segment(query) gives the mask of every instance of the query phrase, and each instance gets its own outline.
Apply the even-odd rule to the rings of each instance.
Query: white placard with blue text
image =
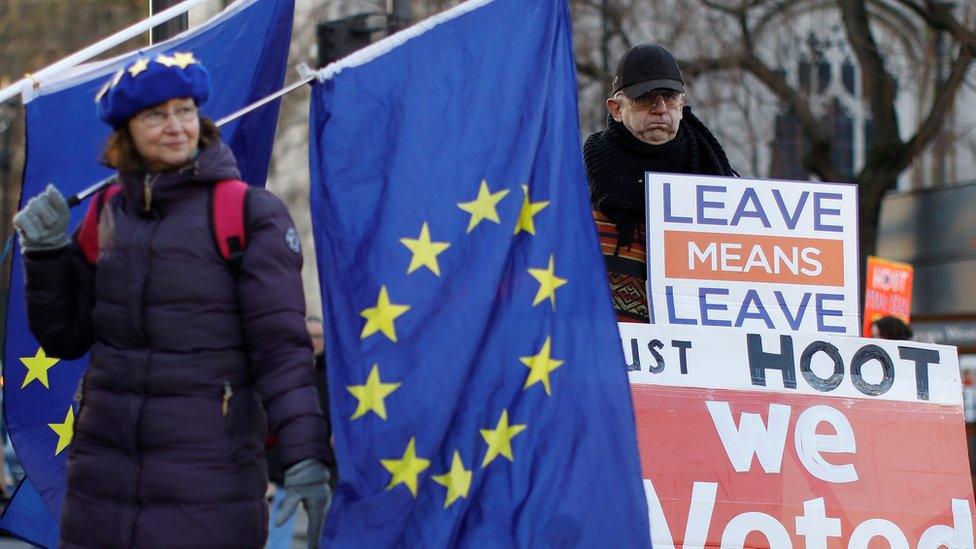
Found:
[[[646,173],[647,223],[648,297],[652,323],[669,325],[730,327],[827,334],[859,335],[858,249],[857,189],[856,185],[653,173]]]

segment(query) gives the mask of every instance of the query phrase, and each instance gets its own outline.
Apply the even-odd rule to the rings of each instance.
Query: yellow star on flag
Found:
[[[447,242],[441,242],[431,241],[427,222],[423,222],[420,234],[417,239],[401,238],[400,242],[410,250],[412,254],[411,262],[408,267],[407,274],[411,274],[421,267],[426,267],[437,276],[440,276],[440,271],[437,256],[444,251],[451,245]]]
[[[19,357],[19,360],[26,366],[27,370],[21,389],[25,388],[31,382],[35,380],[39,381],[44,387],[50,389],[48,371],[61,359],[55,358],[47,357],[43,349],[39,347],[36,353],[33,357]]]
[[[416,455],[415,446],[415,438],[412,437],[409,442],[405,451],[401,459],[382,459],[381,463],[386,470],[392,474],[391,480],[386,489],[389,490],[400,484],[405,484],[415,498],[417,495],[417,485],[418,475],[430,466],[430,460],[421,458]]]
[[[73,435],[75,417],[73,409],[70,405],[63,423],[49,423],[48,427],[54,431],[58,436],[58,441],[54,455],[60,454],[71,442]]]
[[[551,391],[549,374],[563,364],[564,360],[556,360],[551,358],[551,337],[547,337],[541,350],[536,355],[525,357],[520,357],[520,361],[531,370],[523,388],[524,390],[535,384],[541,382],[547,395],[551,395]]]
[[[198,63],[191,52],[175,52],[172,58],[173,64],[178,66],[182,69],[185,69],[188,65]]]
[[[397,340],[394,323],[397,318],[409,310],[410,306],[404,305],[394,304],[390,302],[386,285],[382,286],[375,306],[370,308],[364,309],[360,314],[366,321],[361,333],[361,340],[377,332],[381,332],[388,337],[391,341],[396,342]]]
[[[547,298],[550,300],[552,308],[555,309],[555,291],[562,286],[567,284],[568,280],[556,276],[554,272],[554,256],[550,255],[549,261],[547,269],[528,269],[529,274],[539,282],[540,286],[533,302],[533,306],[537,305]]]
[[[483,438],[488,445],[487,451],[482,464],[483,468],[490,464],[499,454],[505,457],[510,461],[514,461],[510,440],[527,428],[525,424],[509,425],[507,409],[503,411],[495,429],[481,429],[480,432]]]
[[[138,60],[129,67],[128,71],[133,79],[137,76],[142,72],[148,69],[149,59],[147,58],[141,58]]]
[[[533,216],[549,205],[549,201],[531,202],[529,195],[529,190],[527,185],[522,185],[524,196],[523,202],[513,234],[517,234],[523,230],[535,236],[535,228]]]
[[[433,481],[447,488],[447,492],[444,505],[444,508],[448,508],[453,502],[462,497],[467,497],[470,488],[473,472],[465,469],[458,451],[455,451],[453,457],[451,468],[447,473],[430,477]]]
[[[158,63],[163,65],[167,67],[171,67],[177,64],[176,58],[163,54],[158,54],[155,60]]]
[[[469,234],[484,218],[497,224],[501,222],[496,209],[497,204],[510,192],[507,188],[494,193],[490,193],[486,180],[482,180],[476,200],[468,202],[462,202],[457,204],[459,208],[472,215],[471,216],[467,230]]]
[[[379,374],[378,365],[374,363],[364,385],[347,385],[347,389],[358,401],[358,406],[350,419],[354,420],[363,416],[372,411],[385,421],[387,418],[385,403],[385,398],[400,387],[401,383],[382,383]]]

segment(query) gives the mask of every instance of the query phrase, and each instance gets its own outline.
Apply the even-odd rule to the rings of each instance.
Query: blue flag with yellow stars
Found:
[[[21,205],[52,183],[68,197],[112,173],[98,162],[99,153],[112,129],[97,117],[94,97],[118,70],[132,63],[137,55],[156,58],[183,52],[182,62],[191,62],[184,53],[189,52],[206,66],[212,78],[212,93],[201,113],[216,120],[279,89],[284,81],[295,0],[242,0],[200,28],[156,46],[73,70],[59,81],[43,83],[33,97],[26,98],[27,149]],[[1,528],[40,545],[49,545],[48,539],[56,539],[65,484],[65,469],[77,406],[72,400],[88,359],[70,361],[46,354],[27,328],[22,260],[18,251],[13,257],[4,354],[4,409],[11,441],[31,483],[17,492],[0,523]],[[278,112],[276,102],[222,127],[223,140],[234,150],[244,181],[262,186],[267,175]],[[80,223],[85,207],[73,208],[71,228]],[[48,533],[39,539],[37,531]]]
[[[327,362],[339,483],[323,535],[323,546],[354,547],[591,547],[606,541],[617,547],[650,547],[648,516],[640,475],[633,413],[623,356],[589,204],[581,153],[570,17],[565,0],[470,1],[324,69],[312,94],[310,141],[312,215],[325,314]]]

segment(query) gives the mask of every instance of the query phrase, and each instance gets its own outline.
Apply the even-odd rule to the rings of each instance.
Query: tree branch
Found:
[[[846,181],[850,178],[834,168],[831,161],[831,137],[825,128],[818,120],[811,109],[807,98],[789,85],[783,76],[769,67],[753,54],[748,54],[742,67],[751,73],[762,82],[782,101],[792,109],[803,131],[810,143],[811,149],[809,155],[804,158],[804,164],[811,172],[815,173],[823,179],[831,181]]]
[[[938,2],[931,0],[925,0],[925,7],[912,0],[893,0],[904,6],[924,20],[928,26],[936,30],[942,30],[950,33],[962,44],[967,44],[971,47],[976,48],[976,31],[968,28],[957,20],[949,9]]]
[[[616,35],[620,37],[624,47],[628,49],[634,45],[625,29],[624,21],[627,16],[622,8],[617,4],[611,3],[608,12],[608,16],[611,23],[610,27],[611,31],[610,36]]]
[[[693,79],[703,74],[730,69],[745,67],[745,55],[738,53],[734,53],[723,56],[704,58],[699,58],[692,60],[678,60],[678,62],[683,74],[688,78]]]
[[[720,3],[713,0],[700,0],[705,6],[712,10],[727,14],[734,17],[738,17],[744,10],[741,8],[734,8]]]
[[[761,36],[766,32],[766,27],[780,15],[790,9],[797,5],[809,1],[807,0],[780,0],[773,3],[772,7],[764,11],[756,21],[753,28],[754,34]]]
[[[862,0],[838,0],[847,37],[856,56],[861,70],[863,88],[867,96],[870,109],[875,126],[875,142],[872,148],[885,147],[893,143],[900,143],[897,118],[894,106],[895,98],[895,81],[885,68],[883,59],[871,30],[866,6]]]
[[[850,178],[834,168],[830,160],[830,152],[831,142],[829,134],[811,110],[808,99],[795,89],[791,87],[783,76],[766,65],[761,59],[750,53],[740,53],[714,58],[703,58],[679,62],[685,75],[693,77],[712,72],[735,69],[745,70],[752,74],[794,112],[803,131],[811,145],[810,155],[803,160],[807,168],[825,180],[836,181],[844,181]]]
[[[748,10],[743,8],[736,17],[740,30],[746,51],[751,53],[755,52],[753,37],[748,24]]]
[[[605,79],[605,74],[601,66],[591,62],[584,62],[577,60],[576,65],[578,74],[583,75],[595,80]]]
[[[803,160],[805,167],[825,180],[838,181],[850,180],[850,177],[835,169],[831,161],[831,141],[830,136],[813,112],[809,103],[809,98],[790,86],[782,74],[772,69],[762,61],[753,49],[752,32],[748,24],[748,7],[741,9],[733,9],[710,0],[700,0],[704,5],[736,18],[741,34],[741,40],[743,51],[714,58],[702,58],[687,62],[682,65],[693,76],[703,73],[737,68],[748,71],[758,79],[784,103],[789,106],[797,118],[799,124],[810,144],[810,152]],[[782,10],[789,2],[776,5],[775,10]],[[753,2],[751,6],[759,5]]]
[[[967,46],[963,46],[958,57],[954,60],[947,80],[939,89],[926,118],[915,133],[901,149],[896,156],[897,161],[889,168],[897,173],[905,169],[917,156],[921,154],[931,141],[939,132],[958,94],[959,90],[972,63],[976,57],[976,49]]]

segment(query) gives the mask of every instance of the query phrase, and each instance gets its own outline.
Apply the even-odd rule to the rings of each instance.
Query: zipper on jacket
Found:
[[[151,209],[152,197],[152,187],[153,179],[150,174],[146,173],[144,180],[143,190],[144,194],[144,211],[148,213]]]
[[[222,415],[227,417],[229,409],[230,401],[233,395],[233,392],[230,384],[227,380],[223,382],[224,390],[223,388],[222,409]]]
[[[193,177],[198,176],[199,172],[199,160],[196,156],[199,152],[195,152],[193,161],[180,168],[179,172],[181,175],[185,175],[189,174]]]

